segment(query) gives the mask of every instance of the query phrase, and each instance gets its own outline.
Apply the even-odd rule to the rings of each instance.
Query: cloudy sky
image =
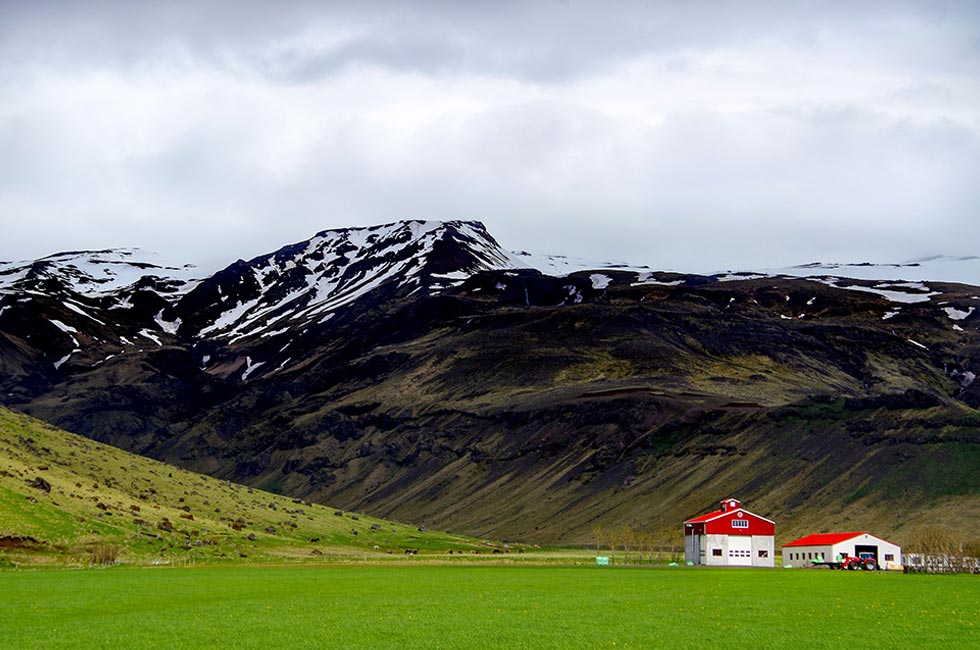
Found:
[[[814,261],[904,261],[934,254],[980,255],[980,2],[588,2],[577,0],[466,2],[47,2],[0,1],[0,260],[28,259],[67,249],[140,245],[173,260],[215,268],[301,240],[322,229],[412,218],[481,220],[505,247],[695,271],[770,267]]]

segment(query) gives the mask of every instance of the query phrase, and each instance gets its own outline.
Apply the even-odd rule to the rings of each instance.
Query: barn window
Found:
[[[885,554],[884,557],[885,561],[894,561],[894,555],[892,554]]]
[[[722,549],[719,549],[715,548],[717,549],[712,549],[712,555],[718,557],[722,556]]]
[[[749,524],[748,520],[740,519],[733,519],[732,522],[732,528],[748,528]]]
[[[767,558],[768,556],[768,550],[759,550],[758,553],[758,557],[763,558]]]

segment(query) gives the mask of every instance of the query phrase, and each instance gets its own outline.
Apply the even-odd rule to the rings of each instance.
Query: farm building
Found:
[[[839,557],[873,557],[879,568],[889,570],[900,570],[902,566],[901,548],[893,543],[865,532],[847,532],[841,533],[813,534],[783,545],[782,561],[785,566],[804,567],[812,566],[814,562],[835,562]]]
[[[733,499],[726,499],[720,502],[722,509],[684,521],[685,545],[685,558],[688,563],[710,566],[741,566],[774,567],[774,546],[775,522],[742,509],[740,501]]]

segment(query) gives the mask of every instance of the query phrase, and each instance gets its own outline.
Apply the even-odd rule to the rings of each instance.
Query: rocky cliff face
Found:
[[[886,535],[930,517],[956,524],[980,503],[980,417],[973,380],[980,362],[980,289],[963,285],[744,275],[705,277],[616,268],[556,271],[553,261],[542,270],[522,268],[532,258],[503,251],[479,223],[405,222],[370,228],[329,231],[202,279],[191,270],[138,260],[135,252],[72,253],[29,263],[0,265],[0,385],[4,403],[76,432],[185,467],[304,498],[473,534],[539,541],[588,541],[591,526],[628,524],[666,530],[725,496],[737,496],[790,533],[823,527],[871,527]]]

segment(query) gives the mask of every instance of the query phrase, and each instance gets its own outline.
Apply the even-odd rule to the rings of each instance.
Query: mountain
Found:
[[[842,264],[818,262],[780,269],[770,269],[761,273],[768,276],[781,275],[796,277],[832,277],[858,279],[917,282],[928,281],[980,285],[980,256],[948,256],[938,255],[896,264],[887,264],[867,262]]]
[[[375,227],[325,231],[308,240],[246,262],[240,260],[197,286],[168,312],[179,335],[199,339],[204,337],[235,342],[290,328],[305,328],[328,321],[339,309],[372,293],[378,293],[387,298],[406,296],[418,291],[430,292],[478,271],[509,267],[509,258],[480,224],[461,222],[404,222]]]
[[[780,535],[859,527],[900,537],[916,526],[938,521],[980,534],[970,514],[980,505],[980,385],[974,381],[980,362],[980,287],[942,282],[845,278],[816,271],[807,277],[754,273],[707,276],[671,273],[506,252],[478,222],[411,222],[330,231],[199,279],[167,274],[159,264],[148,276],[85,293],[54,264],[42,287],[22,273],[0,288],[0,387],[5,404],[85,436],[206,474],[287,495],[473,535],[543,542],[589,542],[591,527],[628,525],[666,531],[725,496],[738,496],[754,511],[778,521]],[[95,264],[84,271],[95,280],[107,272]]]
[[[41,259],[27,262],[0,262],[0,292],[18,291],[43,295],[53,291],[69,290],[74,293],[93,298],[105,296],[125,290],[130,293],[143,289],[154,291],[166,298],[174,299],[193,286],[194,266],[177,267],[166,264],[156,254],[138,249],[109,249],[98,251],[79,251],[58,253]]]
[[[109,546],[120,561],[132,563],[168,563],[175,561],[219,562],[224,561],[313,558],[339,553],[381,554],[416,549],[433,551],[486,549],[488,543],[344,512],[188,472],[68,433],[0,407],[0,443],[5,451],[0,462],[0,567],[5,560],[27,565],[64,561],[88,561]]]

